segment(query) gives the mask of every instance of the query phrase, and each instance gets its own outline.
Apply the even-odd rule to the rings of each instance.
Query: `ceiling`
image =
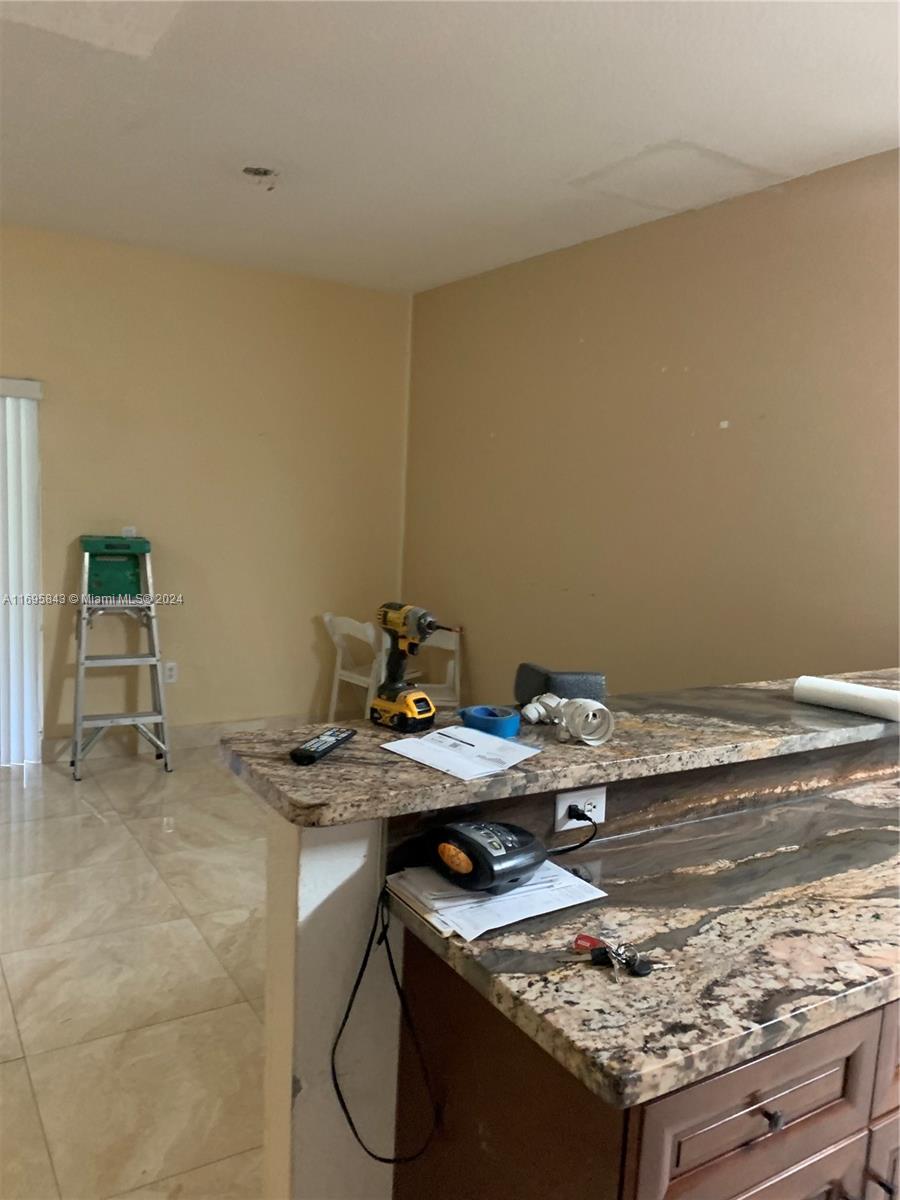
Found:
[[[584,3],[328,2],[59,3],[33,0],[0,5],[2,96],[0,197],[5,219],[382,288],[418,290],[897,146],[897,9],[893,3],[593,2]],[[272,167],[279,171],[272,191],[241,175],[245,164]]]

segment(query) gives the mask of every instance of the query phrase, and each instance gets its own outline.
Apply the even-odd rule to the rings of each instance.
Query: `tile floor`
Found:
[[[0,1200],[260,1200],[262,1121],[261,1066],[264,977],[265,813],[245,788],[220,765],[212,748],[182,752],[169,776],[152,761],[94,758],[77,785],[63,765],[0,770]]]

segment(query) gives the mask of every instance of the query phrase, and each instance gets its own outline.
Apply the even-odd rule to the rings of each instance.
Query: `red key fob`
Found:
[[[577,953],[588,953],[593,950],[606,946],[606,944],[603,940],[586,933],[579,933],[574,939],[572,943],[572,950]]]

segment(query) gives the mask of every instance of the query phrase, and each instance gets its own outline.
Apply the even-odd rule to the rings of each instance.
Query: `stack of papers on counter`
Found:
[[[489,930],[496,929],[524,919],[606,897],[606,893],[553,863],[545,862],[527,882],[500,897],[466,890],[444,879],[430,867],[409,868],[389,876],[387,882],[389,891],[430,924],[444,937],[454,932],[469,941]]]
[[[539,747],[528,746],[513,739],[501,738],[466,727],[451,726],[445,729],[437,730],[422,737],[409,737],[383,744],[383,748],[467,781],[503,771],[539,752]]]

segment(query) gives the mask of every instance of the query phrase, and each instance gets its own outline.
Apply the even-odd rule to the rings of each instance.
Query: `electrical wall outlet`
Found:
[[[136,536],[136,527],[132,526],[124,526],[121,530],[121,537],[132,538]]]
[[[600,824],[605,821],[606,803],[606,786],[578,789],[557,794],[554,829],[557,833],[571,829],[584,828],[590,825],[590,821],[568,816],[568,809],[571,804],[577,804],[595,823]]]
[[[174,661],[169,661],[164,663],[163,677],[166,684],[173,684],[177,682],[178,676],[178,664]]]

